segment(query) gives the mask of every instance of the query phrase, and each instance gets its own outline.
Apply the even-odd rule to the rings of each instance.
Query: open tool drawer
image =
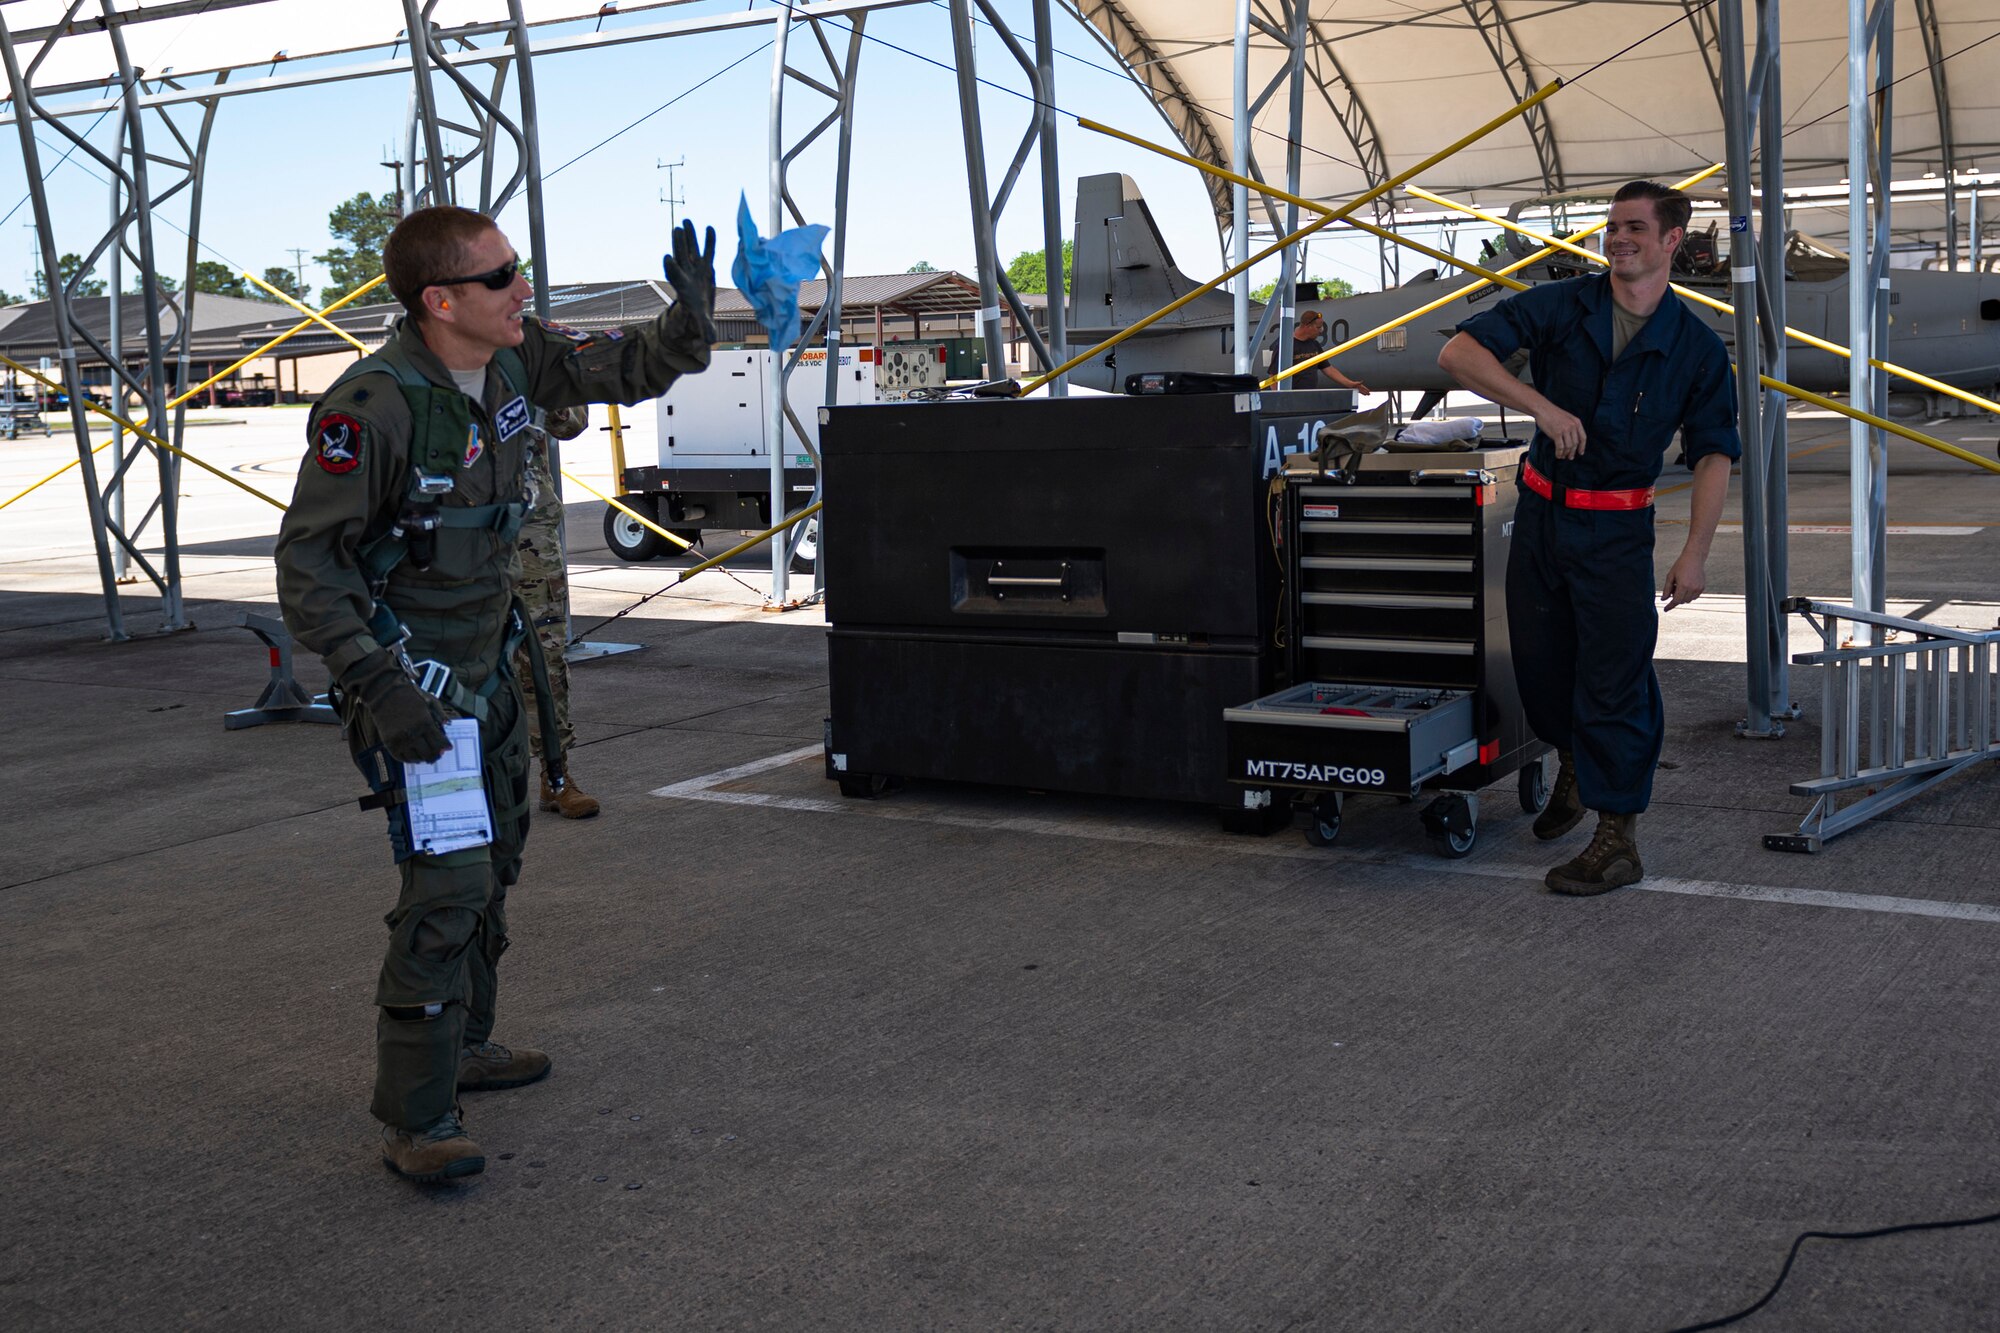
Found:
[[[1236,783],[1315,792],[1374,792],[1413,796],[1426,782],[1477,762],[1479,753],[1473,695],[1468,691],[1309,681],[1224,712],[1230,779]]]

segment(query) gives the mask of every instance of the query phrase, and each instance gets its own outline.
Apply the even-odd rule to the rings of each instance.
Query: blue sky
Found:
[[[669,223],[661,161],[686,160],[673,174],[683,215],[718,227],[718,269],[734,254],[733,221],[739,191],[763,225],[768,161],[769,27],[538,58],[536,65],[552,279],[603,280],[656,276]],[[325,280],[309,259],[329,244],[326,213],[359,190],[389,190],[392,174],[380,162],[400,155],[409,79],[391,76],[330,86],[245,95],[223,100],[210,148],[202,255],[253,270],[294,263],[293,246],[307,250],[309,286]],[[936,2],[871,14],[862,59],[850,198],[848,273],[901,272],[919,260],[969,273],[974,266],[947,12]],[[1059,123],[1065,235],[1079,175],[1122,170],[1137,178],[1182,269],[1205,278],[1222,266],[1204,189],[1193,170],[1080,128],[1066,115]],[[1164,142],[1170,133],[1150,103],[1083,27],[1057,9],[1057,103],[1065,109]],[[86,249],[105,227],[109,194],[97,168],[74,159],[49,176],[59,242],[65,251]],[[998,88],[981,92],[990,175],[996,183],[1026,125],[1027,102]],[[1041,244],[1039,178],[1031,162],[1000,224],[1002,258]],[[794,166],[794,192],[811,220],[831,222],[832,132]],[[31,210],[21,206],[0,238],[0,286],[21,294],[35,262]],[[1373,244],[1327,240],[1313,251],[1312,271],[1376,286]],[[1026,81],[993,34],[980,31],[980,73],[1005,89],[1026,91]],[[794,82],[788,92],[787,126],[812,125],[829,105],[818,93]],[[0,213],[23,197],[26,178],[17,151],[0,153]],[[167,273],[181,272],[184,238],[164,225],[156,233]],[[1025,2],[1005,0],[998,7],[1025,44],[1033,30]],[[795,62],[817,73],[817,47],[803,29],[794,31]],[[501,223],[526,250],[525,215],[515,204]],[[43,133],[44,169],[60,156],[62,144]],[[113,121],[107,117],[92,142],[108,145]],[[678,96],[682,98],[632,129],[625,127]],[[172,54],[197,65],[199,54],[183,47]],[[185,221],[177,203],[165,215]],[[741,3],[706,7],[739,12]]]

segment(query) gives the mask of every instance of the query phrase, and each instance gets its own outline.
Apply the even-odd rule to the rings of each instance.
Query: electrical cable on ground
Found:
[[[681,583],[680,578],[652,593],[646,595],[610,616],[604,618],[580,630],[571,630],[571,641],[578,641],[660,597],[669,593]],[[733,572],[723,567],[717,566],[719,571],[761,599],[765,595],[744,581]]]
[[[1859,1241],[1907,1233],[1972,1227],[2000,1222],[2000,1211],[1977,1217],[1895,1225],[1871,1230],[1851,1232],[1805,1231],[1795,1238],[1777,1278],[1761,1298],[1740,1310],[1717,1319],[1676,1328],[1670,1333],[1701,1333],[1733,1324],[1756,1312],[1773,1299],[1786,1280],[1803,1244],[1808,1240]]]

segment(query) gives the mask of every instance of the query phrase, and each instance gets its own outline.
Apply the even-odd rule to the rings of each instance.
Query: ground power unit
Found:
[[[657,400],[658,454],[653,462],[628,463],[620,478],[621,502],[688,541],[699,541],[702,531],[760,530],[771,526],[771,405],[778,378],[777,360],[769,349],[715,350],[706,371],[677,379],[670,393]],[[819,447],[819,410],[828,403],[825,348],[808,349],[786,381],[786,399],[807,440]],[[649,560],[680,549],[614,508],[606,508],[605,539],[614,554],[628,561]],[[837,402],[872,403],[877,398],[877,349],[862,346],[837,352]],[[812,455],[789,425],[783,440],[786,513],[808,503],[816,484]],[[810,528],[795,560],[795,569],[811,569],[817,535]]]

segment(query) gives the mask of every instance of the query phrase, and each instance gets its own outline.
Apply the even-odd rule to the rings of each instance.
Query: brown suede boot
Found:
[[[540,807],[543,811],[554,812],[566,819],[583,819],[596,816],[602,809],[597,799],[584,793],[577,787],[573,778],[567,778],[560,793],[553,789],[545,766],[542,773],[540,793]]]
[[[1636,844],[1636,814],[1617,815],[1600,813],[1598,826],[1589,845],[1580,855],[1548,872],[1545,883],[1552,892],[1571,896],[1592,896],[1640,882],[1644,873]]]
[[[539,1081],[551,1072],[552,1062],[544,1052],[529,1048],[514,1050],[490,1040],[467,1045],[461,1053],[457,1086],[460,1091],[488,1091],[509,1089]]]
[[[414,1131],[384,1126],[382,1156],[384,1162],[392,1171],[409,1180],[425,1183],[465,1177],[482,1173],[485,1163],[483,1151],[465,1132],[458,1114],[456,1110],[447,1113],[428,1128]]]
[[[1585,813],[1578,792],[1572,754],[1568,751],[1558,751],[1559,769],[1547,805],[1533,823],[1533,833],[1538,839],[1546,841],[1562,837],[1574,829],[1581,821]]]

